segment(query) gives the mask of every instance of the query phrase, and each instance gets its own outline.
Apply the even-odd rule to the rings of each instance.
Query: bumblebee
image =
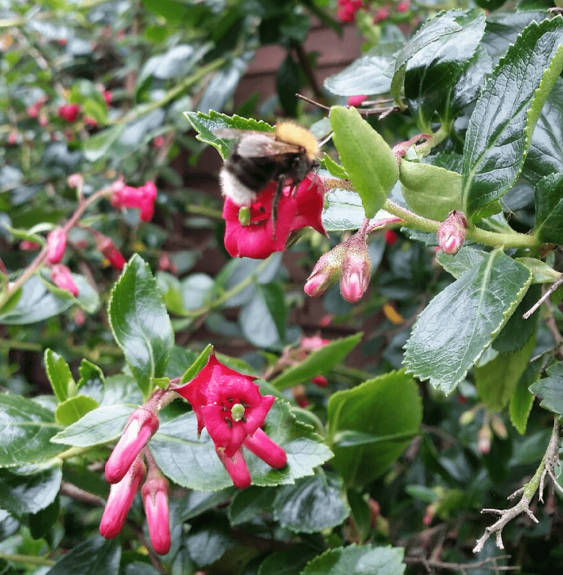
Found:
[[[290,184],[296,188],[311,170],[318,166],[319,145],[315,136],[306,129],[291,122],[279,122],[273,132],[227,129],[216,130],[214,134],[221,138],[236,139],[237,142],[230,155],[226,160],[220,174],[220,179],[223,195],[230,198],[237,206],[249,206],[256,201],[259,193],[272,181],[277,182],[272,211],[274,225],[276,221],[278,203],[285,185]]]

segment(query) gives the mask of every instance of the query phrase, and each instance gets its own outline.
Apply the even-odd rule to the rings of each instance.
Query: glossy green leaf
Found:
[[[127,362],[141,389],[146,396],[151,392],[151,378],[163,377],[174,342],[174,336],[169,318],[155,281],[148,266],[138,255],[134,255],[124,269],[119,279],[112,290],[108,309],[110,324],[116,341],[123,351]]]
[[[331,108],[330,117],[331,125],[334,131],[333,138],[334,143],[339,153],[342,165],[349,175],[351,181],[361,198],[366,217],[372,218],[382,207],[388,195],[399,177],[399,172],[396,160],[391,149],[382,137],[363,119],[355,108],[350,109],[339,106]]]
[[[285,338],[285,331],[287,319],[287,310],[283,291],[278,283],[256,285],[257,289],[255,297],[242,308],[239,318],[239,323],[245,338],[251,343],[259,347],[270,347],[279,342],[283,342]]]
[[[53,414],[45,408],[31,400],[18,395],[6,394],[0,394],[0,433],[3,439],[0,445],[0,467],[15,467],[44,461],[53,458],[66,448],[50,443],[51,438],[61,429],[59,425],[55,423]]]
[[[118,405],[100,407],[89,412],[80,419],[65,429],[61,431],[50,440],[54,443],[58,443],[78,447],[86,447],[94,445],[100,445],[116,439],[121,435],[128,419],[134,409],[134,406]]]
[[[402,160],[400,166],[400,178],[403,196],[410,209],[420,216],[433,220],[444,221],[452,210],[460,210],[462,206],[461,201],[461,175],[455,172],[446,170],[440,167],[433,165]]]
[[[277,69],[276,74],[276,90],[281,107],[286,115],[292,117],[296,116],[298,103],[299,101],[295,94],[299,92],[300,82],[299,74],[300,70],[299,66],[295,61],[289,52]]]
[[[401,53],[398,61],[404,58],[404,52],[409,53],[409,45],[418,46],[418,50],[405,62],[404,93],[411,113],[422,131],[429,131],[433,114],[443,105],[449,90],[453,88],[461,74],[468,68],[477,49],[485,28],[485,14],[482,10],[474,9],[469,11],[451,10],[442,13],[427,23],[412,39]]]
[[[202,513],[222,504],[235,494],[245,493],[249,490],[241,491],[237,490],[233,485],[229,488],[215,492],[205,492],[191,491],[183,497],[177,509],[177,514],[181,521],[186,521],[201,514]],[[255,488],[248,488],[250,490]]]
[[[191,558],[199,567],[204,567],[218,560],[229,548],[234,547],[236,543],[232,536],[229,523],[225,516],[217,513],[211,513],[197,518],[185,539],[185,544]]]
[[[273,506],[273,515],[275,520],[279,522],[281,526],[297,533],[314,533],[340,525],[350,515],[350,509],[347,502],[343,496],[343,487],[341,478],[331,474],[319,474],[301,479],[294,485],[278,488]]]
[[[204,431],[198,441],[196,415],[192,412],[162,424],[151,440],[151,450],[162,472],[179,485],[200,491],[215,491],[231,486],[232,482],[218,458],[209,435]],[[282,484],[293,484],[296,479],[313,474],[314,468],[332,457],[332,452],[308,426],[295,421],[287,403],[277,400],[269,412],[264,430],[272,440],[284,448],[288,457],[288,465],[280,470],[275,470],[249,452],[245,455],[254,486],[272,486]]]
[[[348,175],[344,168],[336,162],[326,153],[325,153],[322,159],[322,164],[330,174],[336,178],[341,179],[348,179]]]
[[[364,497],[355,489],[349,489],[347,492],[347,497],[351,511],[351,517],[357,533],[361,542],[365,540],[369,536],[371,529],[371,512],[368,504]]]
[[[44,355],[45,369],[53,391],[59,402],[63,402],[76,393],[77,387],[69,367],[64,358],[50,349],[46,349]]]
[[[555,243],[559,244],[563,243],[563,173],[555,173],[545,177],[538,182],[535,191],[535,219],[534,234],[541,242],[548,243]]]
[[[401,575],[405,572],[406,566],[403,562],[404,549],[400,547],[375,547],[371,545],[360,546],[350,545],[351,546],[330,549],[309,563],[299,575],[368,575]]]
[[[98,402],[93,398],[83,394],[79,394],[66,400],[58,405],[55,411],[55,418],[57,422],[64,426],[68,426],[76,422],[83,417],[83,416],[99,407]]]
[[[509,407],[510,419],[512,423],[520,435],[524,435],[526,431],[528,418],[533,406],[534,396],[529,387],[539,379],[541,364],[537,361],[529,364],[518,382],[511,399]]]
[[[43,509],[53,502],[59,491],[62,478],[61,464],[57,465],[44,464],[46,465],[29,465],[25,467],[20,467],[0,470],[0,480],[2,487],[0,491],[0,508],[5,510],[17,516],[36,513]]]
[[[117,124],[117,125],[107,128],[85,139],[83,147],[84,155],[88,161],[95,162],[107,155],[108,152],[111,147],[119,138],[122,134],[125,128],[124,124]]]
[[[194,129],[198,132],[197,139],[216,148],[224,160],[229,155],[236,141],[235,139],[215,136],[214,131],[227,128],[231,129],[240,130],[273,131],[272,126],[260,120],[248,119],[236,115],[230,116],[210,110],[208,115],[201,112],[185,112],[185,116],[189,121]]]
[[[339,433],[346,431],[354,431],[375,436],[388,436],[396,434],[411,433],[416,434],[422,418],[422,405],[417,385],[412,377],[401,371],[386,374],[364,383],[352,389],[338,392],[331,396],[328,407],[328,433],[335,455],[332,463],[342,476],[348,487],[356,486],[361,487],[384,473],[401,454],[410,442],[408,437],[401,441],[391,440],[357,444],[350,446],[342,446],[336,443]]]
[[[469,369],[489,345],[514,311],[527,290],[531,280],[531,270],[499,251],[494,251],[480,264],[469,270],[435,297],[418,318],[405,348],[404,363],[409,371],[422,380],[428,380],[435,387],[449,394],[464,379]]]
[[[346,357],[361,340],[363,333],[360,333],[333,341],[329,344],[313,352],[303,361],[298,364],[287,369],[270,383],[278,389],[282,389],[306,382],[310,380],[317,375],[325,375],[330,372],[333,368],[343,363]]]
[[[531,337],[526,345],[520,349],[507,354],[498,354],[483,366],[479,363],[474,366],[474,376],[478,395],[491,411],[501,411],[507,406],[513,395],[519,381],[527,366],[535,345],[535,337]]]
[[[94,398],[97,402],[101,401],[105,391],[105,378],[103,372],[99,367],[84,358],[81,362],[79,369],[79,375],[80,377],[77,384],[77,388],[84,394]]]
[[[554,173],[563,172],[563,149],[561,145],[563,141],[563,79],[558,78],[543,107],[532,136],[532,139],[522,174],[525,179],[535,185],[544,177]]]
[[[81,543],[75,547],[61,558],[45,575],[99,575],[103,573],[105,575],[118,575],[121,556],[121,544],[119,539],[110,540],[106,540],[100,536],[96,536]]]
[[[37,539],[44,538],[48,539],[50,531],[57,521],[60,514],[60,497],[55,497],[51,504],[35,513],[28,516],[28,524],[32,538]]]
[[[270,554],[261,564],[258,570],[258,575],[294,575],[301,572],[301,569],[318,553],[308,545],[301,544],[295,546],[290,549],[287,549]]]
[[[515,183],[524,162],[531,140],[532,133],[548,95],[563,67],[563,18],[555,18],[538,24],[534,22],[527,26],[496,67],[477,103],[468,126],[465,142],[462,192],[464,211],[468,217],[475,219],[481,217],[490,204],[501,198]]]
[[[551,411],[559,416],[563,416],[563,362],[558,362],[547,369],[547,373],[548,377],[541,379],[529,387],[529,390],[534,394],[540,397],[541,401],[540,405],[545,409]]]
[[[326,192],[324,199],[324,204],[322,216],[323,226],[326,231],[337,231],[356,230],[360,228],[365,218],[365,212],[362,203],[361,197],[354,191],[341,187],[333,188]],[[370,221],[370,225],[375,225],[378,221],[393,218],[394,216],[384,210],[379,210]]]
[[[231,525],[235,526],[252,520],[264,513],[271,513],[277,490],[272,488],[251,486],[250,488],[237,492],[230,505],[228,512]]]
[[[76,304],[89,313],[95,313],[98,309],[100,305],[99,295],[90,284],[83,275],[74,273],[71,274],[74,281],[79,291],[78,295],[75,297],[68,291],[57,286],[50,281],[50,275],[44,269],[39,275],[47,290],[62,300],[67,300],[74,304]]]
[[[390,90],[395,61],[397,54],[402,49],[402,43],[396,42],[381,43],[364,53],[361,57],[339,72],[326,79],[324,83],[326,89],[339,96],[378,95],[387,94]]]
[[[535,258],[523,257],[521,258],[516,258],[517,261],[527,266],[531,271],[533,275],[532,284],[553,283],[561,277],[561,273],[556,271],[550,266],[544,262]]]
[[[457,279],[461,277],[466,272],[482,263],[484,259],[488,257],[488,253],[482,250],[478,250],[467,246],[463,246],[456,255],[445,254],[442,250],[438,252],[436,258],[439,264],[449,273]]]

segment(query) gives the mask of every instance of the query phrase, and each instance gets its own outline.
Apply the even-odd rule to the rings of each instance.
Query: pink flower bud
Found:
[[[484,454],[488,454],[491,449],[491,445],[493,434],[490,426],[488,423],[484,423],[478,432],[478,449],[480,453]]]
[[[337,281],[340,276],[340,271],[343,260],[345,256],[345,250],[342,243],[320,257],[311,274],[305,283],[304,290],[307,295],[314,297],[321,295],[331,287]]]
[[[129,510],[133,502],[135,495],[144,476],[146,471],[146,467],[140,459],[136,459],[122,480],[112,485],[99,528],[100,533],[104,538],[109,539],[115,538],[120,532],[125,522]]]
[[[389,246],[391,246],[395,244],[398,238],[397,234],[392,230],[386,230],[384,234],[385,243]]]
[[[235,452],[232,458],[226,456],[224,448],[216,448],[216,452],[219,458],[232,480],[234,485],[239,489],[245,489],[249,487],[251,483],[251,479],[245,459],[241,449]]]
[[[396,12],[403,13],[409,10],[410,6],[410,2],[407,0],[403,0],[398,3],[398,4],[396,8]]]
[[[104,89],[102,93],[107,107],[108,106],[109,106],[113,98],[113,93]]]
[[[66,104],[58,107],[58,113],[61,118],[69,122],[74,122],[77,118],[80,112],[80,106],[77,104]]]
[[[40,108],[36,105],[38,104],[34,104],[26,108],[26,112],[29,118],[36,118],[38,117]]]
[[[132,413],[124,429],[122,436],[112,452],[106,464],[105,471],[105,476],[108,483],[114,484],[120,482],[131,466],[137,456],[152,436],[158,430],[159,422],[158,416],[153,412],[143,408],[139,408]]]
[[[61,261],[67,246],[67,234],[63,229],[59,227],[50,232],[47,236],[47,261],[52,264],[56,264]]]
[[[68,186],[72,188],[79,188],[83,186],[83,177],[80,173],[76,173],[69,176],[68,175],[67,182]]]
[[[352,96],[348,97],[347,102],[349,106],[357,107],[361,105],[365,100],[367,100],[368,96],[364,95],[359,95],[357,96]]]
[[[96,240],[97,248],[116,270],[121,271],[125,265],[126,261],[122,254],[119,252],[110,238],[101,234],[96,234]]]
[[[387,6],[383,6],[385,7],[380,8],[376,13],[373,20],[374,24],[378,23],[385,20],[389,17],[390,13],[390,8]]]
[[[270,466],[276,469],[282,469],[287,463],[287,455],[284,449],[278,445],[260,428],[251,436],[247,436],[244,441],[243,445],[258,457],[264,461]]]
[[[11,131],[8,136],[8,143],[10,146],[15,145],[18,141],[19,137],[18,132],[14,131]]]
[[[93,126],[97,126],[98,124],[97,120],[94,118],[90,116],[85,116],[84,118],[84,122],[86,125]]]
[[[439,248],[443,250],[445,254],[454,254],[458,252],[465,240],[466,235],[467,221],[465,215],[460,211],[453,210],[445,221],[441,223],[437,233],[438,243]]]
[[[23,240],[20,244],[19,248],[23,251],[34,251],[41,248],[41,244],[28,240]]]
[[[151,477],[149,472],[149,478],[142,487],[141,492],[146,516],[150,539],[152,546],[156,552],[161,555],[165,555],[169,552],[171,544],[168,493],[168,481],[162,477]]]
[[[301,337],[300,348],[305,351],[315,351],[331,343],[331,340],[322,338],[318,335],[310,337]]]
[[[356,303],[362,298],[369,284],[371,271],[371,262],[369,254],[369,250],[363,235],[357,234],[341,245],[346,245],[346,256],[342,264],[342,269],[340,279],[340,288],[343,296],[349,303]]]
[[[62,289],[69,291],[74,297],[78,296],[79,292],[78,288],[72,276],[70,269],[65,265],[61,264],[57,264],[52,267],[51,272],[51,279],[56,285]]]
[[[328,381],[326,377],[322,375],[317,375],[311,379],[311,382],[319,387],[325,387],[328,385]]]
[[[161,136],[157,136],[153,141],[153,146],[156,148],[160,148],[164,145],[165,141],[163,137]]]

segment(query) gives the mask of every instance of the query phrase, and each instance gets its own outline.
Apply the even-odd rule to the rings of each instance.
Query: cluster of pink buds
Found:
[[[351,303],[356,303],[362,298],[369,284],[371,272],[371,263],[368,247],[365,238],[365,233],[359,232],[323,255],[316,264],[304,287],[304,292],[313,297],[321,295],[340,279],[340,287],[343,297]]]
[[[60,263],[61,262],[67,247],[67,231],[58,226],[47,235],[46,258],[47,263],[51,266],[51,279],[55,285],[69,292],[75,297],[79,295],[79,290],[68,266]]]
[[[261,428],[264,424],[266,416],[275,400],[274,396],[262,396],[257,385],[252,382],[257,378],[238,373],[218,361],[212,352],[206,365],[196,377],[186,385],[176,388],[175,391],[191,403],[198,421],[198,434],[205,427],[215,445],[216,453],[231,477],[235,486],[242,489],[251,485],[251,478],[243,453],[243,446],[275,469],[283,468],[287,463],[287,456],[283,448],[272,441]]]
[[[362,7],[363,0],[338,0],[337,17],[343,22],[350,23],[354,22],[356,12]]]
[[[157,189],[153,181],[147,181],[143,186],[136,188],[131,186],[127,186],[122,180],[117,180],[112,186],[111,205],[117,209],[128,208],[135,208],[140,209],[140,219],[145,222],[150,221],[154,214],[154,207],[157,194]]]

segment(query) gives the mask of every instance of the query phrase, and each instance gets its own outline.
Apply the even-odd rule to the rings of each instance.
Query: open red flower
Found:
[[[287,458],[284,450],[270,439],[260,428],[264,424],[266,416],[275,400],[275,396],[262,396],[257,385],[252,382],[257,378],[239,373],[223,365],[212,353],[206,365],[196,377],[189,383],[176,389],[179,394],[191,403],[198,421],[198,433],[205,427],[214,443],[218,454],[237,487],[246,487],[250,484],[248,472],[241,449],[243,445],[272,466],[278,468],[285,466]]]
[[[142,186],[138,188],[125,185],[123,181],[117,181],[112,186],[111,204],[117,209],[126,208],[136,208],[140,209],[140,219],[146,222],[150,221],[154,214],[154,206],[157,194],[157,189],[153,181],[148,181]]]
[[[309,175],[299,185],[295,193],[294,186],[286,186],[279,200],[275,230],[272,216],[273,202],[277,184],[272,180],[258,195],[257,201],[249,207],[250,219],[247,225],[243,225],[239,218],[240,207],[227,197],[224,204],[223,217],[226,223],[225,238],[225,246],[229,254],[234,257],[247,257],[257,259],[264,259],[275,252],[285,250],[290,233],[307,226],[311,226],[321,233],[325,233],[322,223],[322,216],[324,189],[322,182],[317,176]]]

